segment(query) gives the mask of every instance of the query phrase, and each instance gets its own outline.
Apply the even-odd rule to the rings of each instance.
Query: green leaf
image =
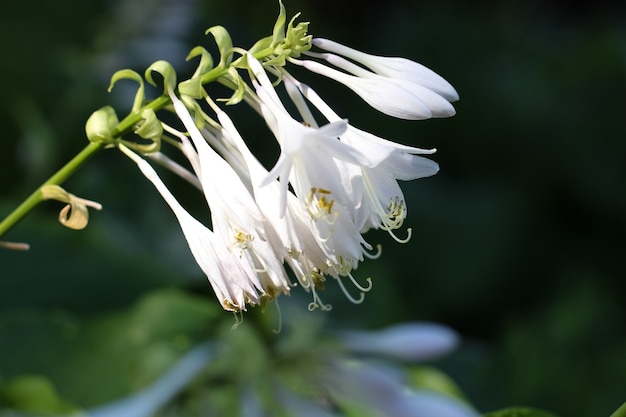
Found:
[[[526,407],[512,407],[484,414],[484,417],[557,417],[556,415],[550,412]]]
[[[0,405],[18,411],[27,413],[46,414],[64,414],[79,410],[78,408],[61,398],[57,393],[54,386],[47,378],[37,375],[26,375],[15,378],[0,388]]]
[[[0,368],[8,379],[19,377],[23,374],[40,375],[48,379],[58,391],[63,393],[63,399],[84,408],[91,407],[127,396],[155,380],[195,344],[211,338],[218,318],[222,312],[218,304],[202,297],[193,296],[178,290],[159,290],[146,295],[130,308],[89,319],[81,319],[64,314],[52,314],[47,311],[14,313],[0,317],[0,345],[4,349],[0,358]],[[51,401],[50,387],[38,381],[40,394],[30,396],[32,405],[49,411],[58,404]],[[11,394],[12,404],[24,395]]]
[[[626,417],[626,402],[622,404],[610,417]]]
[[[439,393],[451,397],[455,398],[463,402],[468,402],[466,397],[456,383],[446,374],[437,368],[426,366],[418,366],[408,369],[408,384],[412,387],[419,389],[427,390]]]

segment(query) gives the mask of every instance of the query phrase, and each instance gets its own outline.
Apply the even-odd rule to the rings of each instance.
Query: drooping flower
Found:
[[[370,68],[369,70],[333,53],[325,53],[305,52],[309,56],[322,59],[342,71],[313,60],[301,60],[291,59],[292,63],[303,66],[311,71],[335,80],[350,88],[372,107],[388,115],[402,119],[415,120],[427,119],[433,117],[448,117],[455,114],[454,107],[449,103],[458,99],[458,95],[452,86],[440,76],[422,65],[404,58],[384,57],[369,55],[329,40],[316,38],[312,41],[315,46],[342,55]]]
[[[326,255],[316,239],[296,196],[290,192],[286,192],[286,204],[285,211],[281,215],[281,184],[275,180],[262,186],[256,181],[252,181],[252,188],[255,201],[265,217],[267,224],[266,229],[270,240],[276,237],[277,241],[273,244],[277,256],[288,263],[300,284],[304,289],[313,293],[314,300],[311,306],[319,306],[324,307],[316,293],[317,280],[321,273],[326,273],[327,269]],[[224,135],[235,145],[245,161],[246,167],[251,178],[265,178],[269,174],[267,170],[251,152],[237,130],[232,121],[225,112],[218,110],[217,115],[222,126]]]
[[[338,54],[367,66],[371,70],[380,75],[398,80],[411,82],[422,86],[431,90],[451,102],[457,101],[460,98],[453,86],[442,77],[427,67],[414,61],[400,57],[386,57],[373,55],[362,52],[328,39],[314,38],[311,43],[321,49]]]
[[[436,150],[427,150],[403,145],[381,138],[348,124],[346,131],[340,136],[340,140],[359,150],[365,157],[367,163],[350,167],[351,172],[343,182],[350,185],[354,220],[363,234],[370,227],[386,230],[398,241],[403,241],[394,235],[393,230],[401,227],[406,216],[407,209],[402,191],[397,180],[411,180],[437,174],[438,163],[418,155],[431,154]],[[289,74],[284,74],[284,82],[295,101],[302,100],[300,94],[308,99],[330,123],[341,119],[314,90],[305,84],[298,81]],[[307,105],[301,102],[300,106]]]
[[[318,128],[306,125],[295,120],[276,99],[277,95],[267,75],[259,62],[249,55],[248,60],[256,79],[256,89],[262,111],[268,125],[276,137],[281,148],[281,152],[277,162],[260,185],[266,185],[279,178],[281,184],[280,213],[284,213],[286,206],[288,183],[292,186],[295,194],[308,213],[311,225],[314,229],[326,253],[331,270],[340,275],[346,275],[362,258],[362,247],[372,248],[365,241],[353,221],[351,214],[352,208],[347,190],[341,180],[345,175],[345,166],[351,164],[357,166],[370,163],[362,153],[352,146],[339,140],[340,136],[347,130],[347,120],[338,120]]]
[[[192,216],[178,201],[169,190],[149,163],[121,144],[119,149],[136,163],[142,173],[152,183],[175,214],[194,258],[207,277],[219,301],[226,310],[234,311],[245,310],[246,303],[258,304],[260,300],[259,293],[263,289],[256,276],[255,272],[244,263],[239,262],[233,254],[225,250],[223,245],[212,231]]]
[[[185,154],[192,163],[200,180],[205,197],[211,212],[213,230],[222,240],[224,245],[243,262],[247,262],[257,274],[262,286],[263,292],[272,300],[278,293],[288,293],[290,284],[280,260],[268,239],[264,224],[264,217],[246,186],[233,168],[209,146],[184,104],[171,92],[170,97],[173,103],[175,111],[190,135],[193,148],[185,136],[180,136]]]

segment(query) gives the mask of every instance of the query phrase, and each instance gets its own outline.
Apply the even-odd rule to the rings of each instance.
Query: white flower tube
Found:
[[[259,298],[257,290],[261,290],[261,285],[256,279],[253,271],[242,268],[237,259],[220,249],[220,243],[213,232],[188,213],[180,204],[158,176],[155,170],[143,159],[123,145],[119,145],[120,150],[136,163],[141,171],[148,180],[152,182],[157,190],[175,214],[178,220],[193,256],[200,267],[207,277],[219,301],[225,309],[234,311],[245,310],[245,303],[259,304]]]
[[[311,43],[321,49],[341,55],[360,63],[366,66],[376,73],[391,78],[410,81],[423,86],[431,90],[440,95],[449,101],[453,102],[459,99],[458,93],[444,78],[425,66],[409,59],[398,57],[385,57],[368,54],[343,45],[331,40],[319,38],[314,38]]]
[[[186,107],[174,94],[170,94],[176,113],[189,133],[197,152],[196,154],[191,147],[183,145],[183,149],[197,172],[208,204],[211,210],[214,231],[221,239],[230,252],[243,262],[248,262],[247,266],[256,272],[261,282],[263,292],[272,299],[279,293],[288,293],[290,284],[283,267],[275,251],[267,237],[264,225],[264,217],[250,193],[233,168],[210,147],[196,126]]]
[[[411,120],[420,120],[427,119],[432,117],[432,112],[424,102],[417,96],[396,83],[391,81],[384,77],[372,78],[363,78],[348,74],[322,64],[316,61],[308,60],[297,61],[292,59],[291,62],[302,66],[311,71],[335,80],[343,84],[357,94],[372,107],[387,115],[402,119]]]
[[[341,57],[330,53],[308,53],[308,55],[314,56],[323,59],[332,65],[339,68],[357,77],[379,80],[393,83],[408,91],[424,103],[431,113],[431,117],[436,118],[448,117],[452,116],[456,113],[454,108],[446,98],[426,86],[417,82],[413,79],[389,77],[372,72]]]

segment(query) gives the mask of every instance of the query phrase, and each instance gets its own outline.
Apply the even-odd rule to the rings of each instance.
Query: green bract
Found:
[[[159,60],[154,63],[147,68],[145,72],[145,79],[152,85],[156,87],[157,84],[153,77],[152,73],[155,72],[160,74],[163,78],[164,89],[163,94],[165,96],[169,93],[167,92],[175,88],[177,79],[175,70],[169,62],[163,60]]]
[[[145,90],[144,83],[142,78],[139,74],[132,70],[128,69],[118,71],[112,76],[108,91],[111,92],[116,82],[122,79],[129,79],[135,81],[140,85],[135,96],[131,112],[134,113],[138,113],[145,99]]]

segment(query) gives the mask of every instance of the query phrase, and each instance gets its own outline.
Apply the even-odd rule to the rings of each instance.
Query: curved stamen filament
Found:
[[[382,245],[377,243],[376,248],[377,249],[375,253],[371,253],[364,248],[362,250],[363,255],[370,259],[377,259],[381,256],[382,252]]]
[[[309,303],[308,308],[309,311],[313,311],[318,308],[322,308],[320,309],[324,311],[329,311],[333,308],[331,304],[324,304],[321,300],[314,287],[313,285],[311,288],[312,288],[313,301]]]
[[[406,207],[403,199],[402,201],[398,195],[392,200],[391,198],[386,210],[382,205],[375,192],[367,173],[362,168],[362,176],[367,194],[375,212],[378,216],[380,220],[379,228],[386,231],[398,242],[401,243],[406,243],[410,240],[412,233],[410,228],[406,230],[408,234],[405,239],[400,238],[394,234],[392,230],[399,229],[402,225],[406,216]]]
[[[373,285],[371,277],[368,277],[366,280],[369,286],[365,287],[364,287],[358,283],[351,273],[347,275],[352,282],[354,286],[358,288],[360,291],[365,292],[363,293],[368,292],[372,289]]]
[[[337,277],[337,280],[344,294],[348,299],[348,300],[354,304],[359,304],[363,302],[365,297],[365,293],[364,292],[360,292],[360,297],[357,299],[355,298],[348,292],[343,283],[341,277]]]

